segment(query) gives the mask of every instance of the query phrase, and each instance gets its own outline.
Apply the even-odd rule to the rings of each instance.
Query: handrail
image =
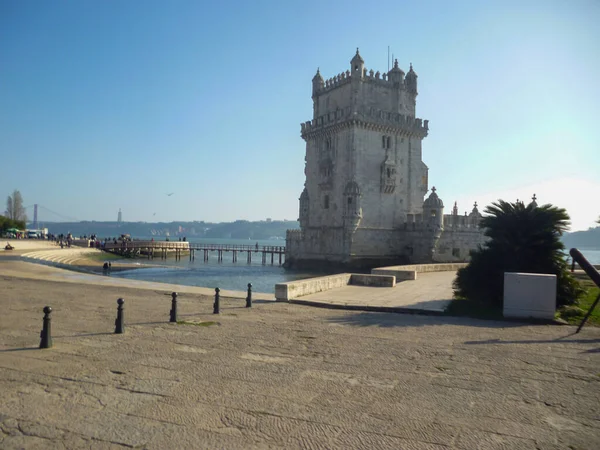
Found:
[[[156,241],[137,241],[119,241],[116,245],[112,242],[106,242],[103,248],[106,250],[120,250],[143,249],[147,248],[162,249],[192,250],[225,251],[259,252],[274,253],[285,253],[285,246],[261,246],[242,244],[232,244],[194,243],[178,241],[174,242]]]
[[[600,287],[600,274],[589,262],[576,248],[572,248],[569,253],[573,259],[573,268],[576,261],[579,265],[596,285],[598,287]],[[578,334],[599,302],[600,300],[600,293],[582,320],[576,332]]]
[[[573,263],[577,262],[579,265],[598,287],[600,287],[600,272],[597,271],[581,253],[578,249],[572,248],[569,253],[573,259]]]

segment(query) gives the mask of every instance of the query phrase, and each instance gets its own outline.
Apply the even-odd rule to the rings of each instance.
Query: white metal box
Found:
[[[553,319],[555,314],[556,306],[557,281],[556,275],[550,274],[516,273],[505,272],[504,277],[504,304],[503,315],[506,317],[515,317],[549,319]]]

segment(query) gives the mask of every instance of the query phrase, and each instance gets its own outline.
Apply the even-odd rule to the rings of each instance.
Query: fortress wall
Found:
[[[392,229],[370,228],[371,229],[362,228],[358,228],[352,237],[352,241],[350,253],[353,257],[386,256],[395,256],[401,253],[401,241],[396,230]]]
[[[458,262],[470,260],[469,252],[485,242],[485,236],[477,229],[455,231],[451,229],[445,229],[437,244],[433,259],[434,262]]]
[[[308,227],[303,232],[303,238],[293,242],[292,247],[286,249],[289,255],[293,255],[293,258],[302,259],[318,259],[338,261],[342,260],[344,252],[343,228],[316,228]],[[288,241],[285,246],[289,245],[293,241]]]

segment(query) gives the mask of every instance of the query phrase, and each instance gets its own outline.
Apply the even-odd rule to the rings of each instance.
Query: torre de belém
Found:
[[[428,121],[416,117],[417,75],[411,66],[407,74],[399,68],[397,59],[390,71],[382,74],[367,69],[358,49],[350,62],[350,69],[325,81],[318,69],[312,81],[313,119],[301,124],[301,136],[306,142],[305,170],[306,180],[299,201],[300,230],[288,230],[286,238],[286,266],[313,268],[333,265],[360,268],[397,264],[466,261],[470,251],[485,240],[478,226],[481,216],[475,205],[470,215],[459,216],[456,203],[451,214],[444,215],[444,205],[433,187],[427,199],[423,200],[428,191],[428,168],[422,160],[422,142],[429,132]]]

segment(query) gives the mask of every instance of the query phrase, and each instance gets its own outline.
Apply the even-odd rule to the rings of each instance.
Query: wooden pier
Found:
[[[165,259],[172,254],[176,260],[181,260],[183,254],[188,254],[190,261],[195,261],[197,251],[205,263],[209,260],[211,252],[216,252],[218,262],[223,262],[225,253],[231,253],[233,263],[238,262],[238,257],[242,254],[248,264],[252,263],[253,255],[261,257],[262,264],[283,264],[285,257],[285,246],[263,246],[251,245],[196,243],[185,242],[147,241],[121,241],[116,243],[112,242],[105,242],[103,249],[109,252],[125,256],[145,256],[149,259],[159,258]]]

